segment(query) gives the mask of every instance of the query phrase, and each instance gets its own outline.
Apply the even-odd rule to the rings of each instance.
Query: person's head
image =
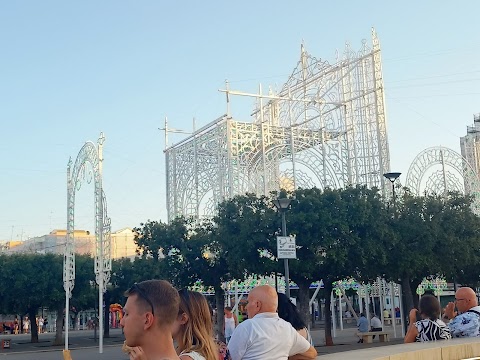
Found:
[[[422,316],[422,317],[432,319],[430,320],[435,320],[439,318],[441,312],[441,308],[440,304],[438,300],[435,296],[427,294],[422,296],[419,302],[419,311]]]
[[[365,317],[365,315],[366,314],[362,313],[361,312],[360,317]]]
[[[462,313],[467,311],[472,308],[478,305],[478,301],[475,293],[472,288],[466,287],[461,287],[456,291],[455,296],[455,303],[458,311]]]
[[[228,306],[224,308],[225,315],[226,314],[228,314],[232,312],[232,308]]]
[[[290,323],[297,331],[306,327],[306,325],[296,307],[286,295],[282,293],[278,293],[278,313],[279,317]]]
[[[210,307],[206,299],[201,293],[183,289],[178,292],[180,296],[180,305],[177,316],[172,329],[172,336],[176,341],[178,346],[177,351],[179,353],[183,351],[195,351],[200,353],[208,360],[215,360],[219,357],[213,338],[213,327]]]
[[[135,284],[124,293],[127,298],[126,304],[123,309],[124,313],[120,323],[124,330],[125,339],[128,346],[142,346],[143,342],[147,341],[145,335],[152,332],[171,334],[171,328],[175,320],[179,307],[179,296],[177,290],[168,282],[164,280],[148,280]]]
[[[248,295],[246,308],[249,320],[251,319],[257,314],[267,312],[276,312],[278,305],[278,299],[276,290],[272,287],[268,285],[264,285],[253,288]]]

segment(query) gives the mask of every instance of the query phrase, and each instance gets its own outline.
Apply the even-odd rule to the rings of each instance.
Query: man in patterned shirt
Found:
[[[445,320],[451,320],[448,324],[452,337],[473,337],[480,336],[480,306],[478,306],[478,301],[475,293],[470,287],[462,287],[457,290],[455,294],[455,303],[451,302],[446,306],[443,318]],[[454,311],[456,306],[458,313]]]

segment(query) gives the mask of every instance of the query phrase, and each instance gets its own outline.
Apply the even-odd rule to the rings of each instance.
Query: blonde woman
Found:
[[[179,291],[180,299],[180,304],[178,317],[173,326],[172,335],[177,345],[177,353],[181,360],[219,360],[219,351],[213,337],[213,325],[209,306],[207,301],[203,295],[197,292],[183,289]]]

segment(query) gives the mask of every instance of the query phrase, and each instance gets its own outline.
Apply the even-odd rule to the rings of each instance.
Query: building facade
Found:
[[[23,253],[38,253],[43,254],[47,253],[64,254],[67,230],[57,229],[46,235],[31,238],[25,241],[7,242],[2,248],[4,253],[8,254]],[[135,234],[131,228],[123,228],[111,234],[112,245],[111,247],[112,251],[111,255],[112,259],[125,258],[125,257],[133,259],[136,255],[136,245],[134,241]],[[86,230],[74,230],[75,253],[80,254],[89,254],[94,257],[96,248],[95,239],[95,235]]]

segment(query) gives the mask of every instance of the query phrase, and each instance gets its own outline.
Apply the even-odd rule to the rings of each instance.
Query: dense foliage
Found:
[[[408,308],[414,305],[414,291],[424,276],[442,274],[447,280],[473,286],[479,285],[478,265],[480,258],[480,220],[471,210],[472,199],[458,194],[415,196],[406,191],[393,202],[384,200],[378,190],[357,186],[339,190],[299,189],[292,193],[272,194],[268,197],[249,194],[234,197],[219,204],[215,218],[196,221],[179,217],[169,224],[150,220],[134,229],[139,256],[133,261],[126,259],[113,261],[111,279],[107,298],[112,302],[124,302],[123,292],[136,282],[151,278],[165,278],[179,288],[200,283],[215,290],[219,322],[218,329],[222,329],[223,293],[222,284],[233,279],[241,280],[250,275],[284,274],[283,261],[276,258],[276,236],[281,235],[281,218],[272,201],[279,196],[292,198],[291,206],[286,214],[287,232],[296,238],[297,258],[289,261],[290,277],[300,288],[294,295],[300,309],[307,319],[309,301],[312,293],[308,285],[322,278],[325,288],[321,293],[328,309],[333,281],[349,277],[368,282],[380,276],[402,284]],[[64,298],[62,275],[62,257],[57,255],[20,254],[16,255],[0,255],[0,312],[34,316],[40,307],[47,307],[63,312]],[[94,287],[93,258],[87,256],[77,256],[76,281],[71,303],[77,311],[95,306],[96,293]],[[327,310],[325,327],[327,343],[331,343],[330,315]],[[38,341],[37,330],[32,327],[32,341]]]

